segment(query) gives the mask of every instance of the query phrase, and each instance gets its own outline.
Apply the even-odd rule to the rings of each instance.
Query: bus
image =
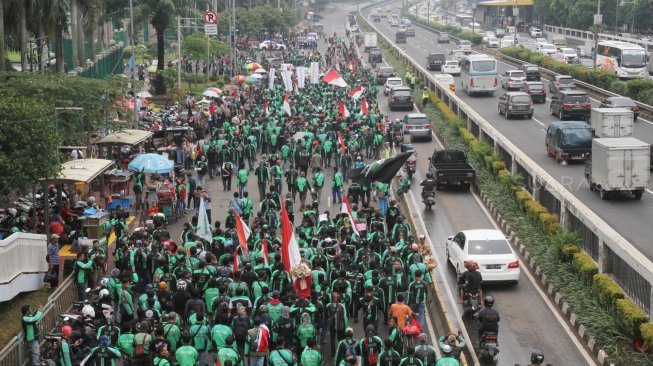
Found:
[[[461,75],[461,89],[465,91],[468,95],[486,93],[491,95],[497,90],[498,80],[497,60],[493,57],[481,54],[471,54],[462,56],[460,61]]]
[[[461,14],[457,14],[455,18],[456,23],[461,27],[471,27],[472,20],[472,16],[471,15]]]
[[[596,53],[597,61],[597,67],[614,73],[620,78],[624,79],[646,77],[647,75],[647,55],[644,48],[636,44],[619,41],[599,40]]]

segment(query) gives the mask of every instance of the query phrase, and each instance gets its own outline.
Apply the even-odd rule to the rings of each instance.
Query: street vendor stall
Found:
[[[129,170],[137,172],[142,172],[146,174],[169,174],[174,168],[173,162],[164,156],[156,154],[140,154],[132,160],[132,161],[129,165]],[[173,186],[164,184],[157,190],[157,201],[160,212],[163,212],[168,220],[172,218],[177,220],[175,207],[176,197]]]

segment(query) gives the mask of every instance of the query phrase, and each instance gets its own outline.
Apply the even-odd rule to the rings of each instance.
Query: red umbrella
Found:
[[[244,83],[246,79],[246,77],[242,75],[236,75],[238,76],[233,76],[235,77],[231,80],[234,82],[240,84]]]

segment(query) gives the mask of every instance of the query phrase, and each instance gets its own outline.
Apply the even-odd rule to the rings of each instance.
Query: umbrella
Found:
[[[136,94],[137,97],[144,98],[148,98],[152,97],[152,94],[147,91],[141,91]]]
[[[241,75],[236,75],[238,76],[233,76],[235,77],[231,80],[236,83],[241,84],[246,81],[246,77]]]
[[[247,70],[256,70],[262,68],[262,66],[258,63],[250,63],[245,66],[246,71]]]
[[[251,75],[247,78],[251,78],[250,77],[255,79],[260,80],[263,78],[263,75],[259,74],[255,74],[257,73]]]
[[[128,166],[129,170],[136,171],[140,171],[142,170],[146,173],[157,174],[168,173],[173,170],[174,166],[173,162],[165,157],[161,155],[149,153],[147,154],[141,154],[137,156],[130,162]]]
[[[222,92],[222,90],[216,87],[210,87],[206,89],[205,90],[205,91],[209,91],[209,90],[214,92],[218,94],[221,94]]]
[[[211,90],[205,90],[202,95],[205,97],[213,98],[217,98],[219,95],[219,94]]]
[[[228,84],[224,86],[224,88],[230,90],[228,91],[238,90],[238,87],[236,85],[232,84]]]
[[[245,83],[249,84],[256,83],[260,82],[260,79],[257,79],[251,76],[249,76],[245,79]]]
[[[253,71],[257,74],[266,74],[269,72],[263,68],[260,68]]]
[[[203,99],[197,102],[199,104],[208,104],[212,103],[210,101],[206,99]]]

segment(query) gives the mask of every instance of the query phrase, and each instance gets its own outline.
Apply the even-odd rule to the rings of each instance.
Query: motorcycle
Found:
[[[49,366],[57,366],[59,359],[59,349],[60,343],[63,338],[61,334],[48,333],[43,335],[44,342],[41,353],[42,365]]]
[[[435,203],[435,192],[428,192],[424,195],[423,200],[423,202],[428,210],[431,211],[433,205],[434,207]]]
[[[480,338],[480,343],[479,347],[480,349],[479,360],[481,363],[481,365],[495,365],[497,361],[499,351],[498,346],[498,333],[492,332],[484,332]]]
[[[410,160],[407,160],[405,165],[404,168],[408,177],[408,179],[412,179],[413,174],[416,172],[416,160],[412,159],[408,159]]]
[[[481,310],[481,307],[479,299],[479,292],[466,292],[465,297],[463,303],[463,309],[464,313],[463,316],[468,315],[466,316],[472,317],[479,311]]]
[[[405,178],[401,178],[400,180],[399,187],[397,191],[397,195],[399,196],[403,194],[408,192],[410,189],[411,184],[410,180]]]

